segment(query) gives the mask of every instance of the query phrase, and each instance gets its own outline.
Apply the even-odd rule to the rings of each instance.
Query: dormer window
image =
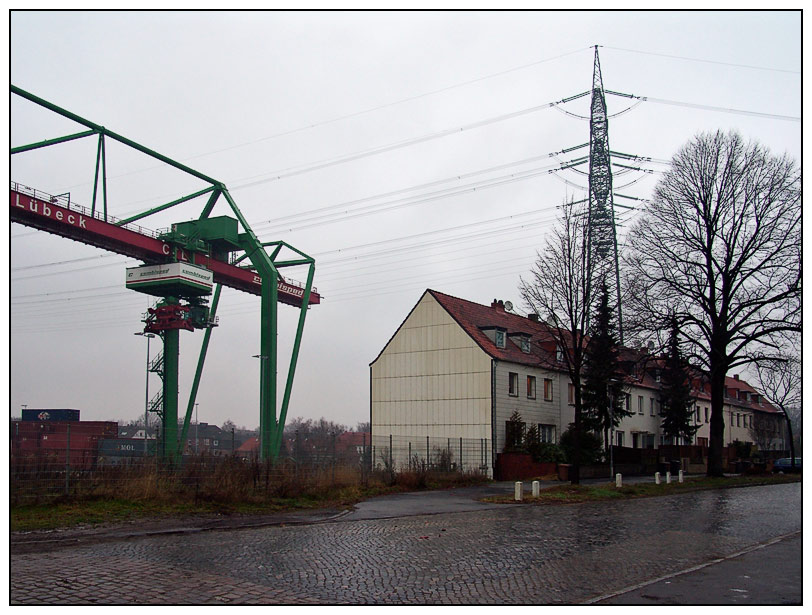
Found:
[[[505,331],[497,329],[495,332],[495,343],[498,348],[505,348]]]
[[[526,337],[522,337],[520,342],[520,346],[523,353],[530,353],[530,339]]]

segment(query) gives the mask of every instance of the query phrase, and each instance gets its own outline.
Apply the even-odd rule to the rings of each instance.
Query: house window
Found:
[[[505,332],[500,330],[496,330],[495,335],[495,343],[498,348],[505,348]]]
[[[518,373],[509,372],[509,396],[518,396]]]
[[[655,400],[654,398],[650,398],[650,416],[655,416]]]
[[[540,441],[544,443],[556,443],[555,434],[555,425],[543,424],[539,424],[538,427]]]
[[[575,402],[575,388],[573,383],[568,383],[568,403],[570,404],[574,404]]]
[[[617,446],[620,447],[624,446],[624,432],[622,431],[617,431],[616,434]]]
[[[631,395],[629,394],[625,394],[624,399],[624,404],[626,411],[632,412],[631,411]]]
[[[644,397],[642,396],[638,396],[638,414],[643,416],[644,412]]]
[[[563,351],[559,346],[556,350],[556,361],[561,362],[565,361],[564,360],[564,355]]]
[[[553,401],[553,380],[545,378],[544,381],[544,401]]]
[[[528,375],[527,378],[527,399],[536,399],[536,377]]]
[[[525,337],[521,337],[521,348],[522,352],[526,353],[530,353],[530,339]]]
[[[698,424],[700,421],[700,410],[698,405],[695,405],[695,420]]]
[[[704,410],[705,423],[709,423],[709,411],[708,407],[705,407]]]
[[[739,427],[741,426],[741,414],[737,413],[736,416],[736,426]]]

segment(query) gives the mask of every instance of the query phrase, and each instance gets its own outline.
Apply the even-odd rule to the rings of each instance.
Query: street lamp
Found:
[[[150,350],[149,352],[150,341],[155,335],[155,334],[143,332],[137,332],[133,335],[145,337],[147,341],[146,374],[145,379],[145,414],[144,437],[144,455],[147,456],[148,452],[147,432],[148,426],[149,394],[149,364]]]

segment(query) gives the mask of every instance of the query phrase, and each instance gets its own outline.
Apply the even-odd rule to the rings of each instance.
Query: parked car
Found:
[[[802,465],[802,461],[800,457],[795,457],[795,468],[792,467],[792,458],[781,458],[775,461],[773,465],[773,473],[796,472],[801,472]]]

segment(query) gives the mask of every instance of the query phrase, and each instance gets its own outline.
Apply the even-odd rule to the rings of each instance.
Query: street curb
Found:
[[[180,527],[176,526],[163,529],[145,530],[121,530],[98,534],[91,531],[77,535],[37,540],[15,540],[13,535],[9,544],[11,550],[25,550],[29,547],[52,547],[76,545],[82,543],[96,543],[109,541],[172,535],[186,535],[212,531],[225,531],[294,525],[298,526],[319,524],[337,521],[352,512],[352,510],[343,510],[331,516],[320,519],[280,517],[250,522],[231,524],[224,522],[219,522],[196,526]]]
[[[719,558],[679,571],[609,593],[577,603],[581,605],[589,605],[596,604],[651,585],[666,580],[703,569],[708,567],[772,545],[782,541],[802,534],[802,530],[793,532],[776,537],[768,541],[756,544],[729,555]]]

